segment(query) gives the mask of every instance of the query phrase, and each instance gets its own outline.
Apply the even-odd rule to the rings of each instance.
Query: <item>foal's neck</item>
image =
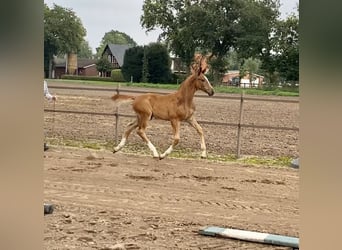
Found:
[[[189,104],[192,103],[194,95],[197,89],[196,88],[194,83],[192,83],[196,80],[196,76],[190,76],[181,84],[177,92],[179,95],[181,99],[183,99],[184,102]]]

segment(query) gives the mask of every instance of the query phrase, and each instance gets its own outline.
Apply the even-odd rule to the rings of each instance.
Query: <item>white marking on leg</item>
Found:
[[[187,121],[188,123],[194,127],[200,136],[200,141],[202,153],[201,154],[201,158],[207,158],[207,154],[205,141],[202,127],[199,125],[195,118],[195,117],[191,116]]]
[[[173,145],[169,146],[169,147],[164,153],[160,155],[160,159],[162,159],[166,157],[168,155],[173,151]]]
[[[205,142],[204,137],[202,132],[201,137],[201,148],[202,152],[201,154],[201,158],[207,158],[207,154]]]
[[[153,153],[153,157],[158,158],[159,158],[159,154],[155,147],[151,142],[151,141],[148,140],[147,144],[149,148],[152,152]]]
[[[126,139],[124,136],[120,142],[117,147],[114,148],[114,152],[116,152],[120,150],[120,148],[121,150],[124,145],[125,145],[126,141]]]

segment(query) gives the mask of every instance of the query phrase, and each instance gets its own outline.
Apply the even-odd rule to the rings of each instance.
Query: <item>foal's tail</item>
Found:
[[[131,103],[135,100],[135,96],[125,95],[120,94],[116,94],[111,97],[111,98],[115,103],[118,107],[121,104],[126,104]]]

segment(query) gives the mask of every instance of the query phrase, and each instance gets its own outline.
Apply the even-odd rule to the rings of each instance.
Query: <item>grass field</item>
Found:
[[[218,93],[226,93],[239,94],[243,91],[249,95],[256,95],[279,96],[299,96],[299,87],[293,88],[289,87],[283,88],[276,87],[254,88],[242,88],[227,86],[214,86],[215,92]],[[70,82],[75,83],[79,83],[93,85],[100,85],[115,86],[119,85],[123,87],[125,86],[138,87],[150,88],[165,89],[176,89],[180,86],[177,84],[142,83],[118,82],[99,81],[83,80],[69,80],[65,79],[61,80],[53,79],[53,81]]]

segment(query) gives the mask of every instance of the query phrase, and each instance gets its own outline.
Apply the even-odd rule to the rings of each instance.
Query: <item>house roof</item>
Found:
[[[86,68],[95,64],[97,60],[95,59],[82,58],[78,58],[77,60],[77,64],[78,68]],[[54,60],[55,64],[55,67],[65,67],[66,61],[66,59],[64,58],[55,58]]]
[[[111,53],[116,59],[120,67],[123,65],[123,62],[125,51],[133,46],[129,45],[115,44],[107,44],[102,54],[106,51],[106,47],[108,47]]]

